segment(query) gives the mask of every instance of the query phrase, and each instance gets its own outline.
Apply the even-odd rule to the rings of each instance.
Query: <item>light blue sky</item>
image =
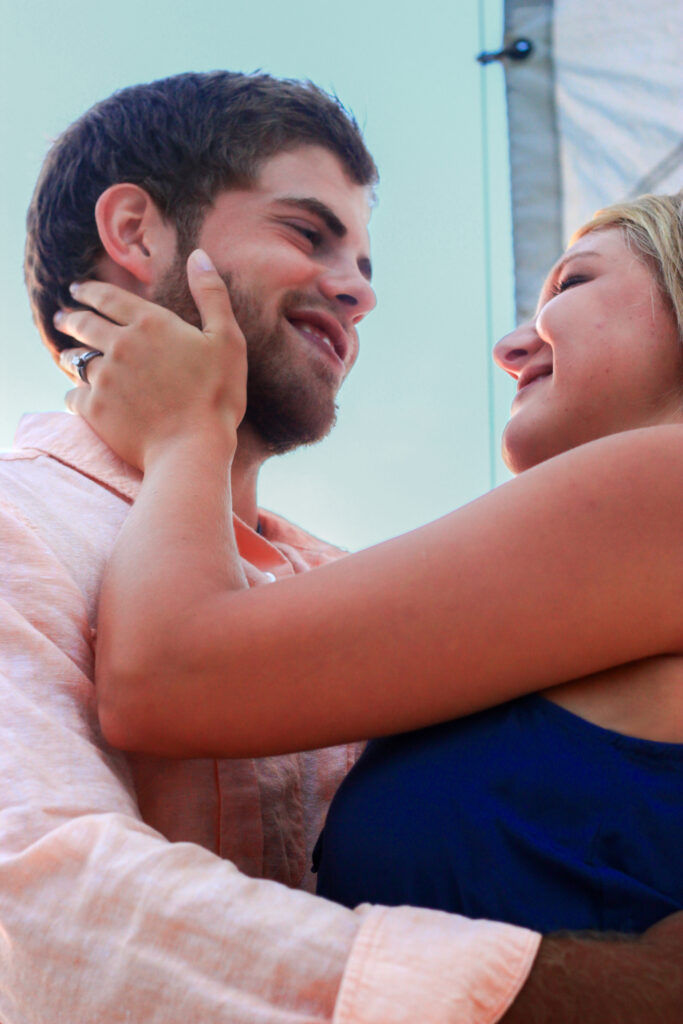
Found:
[[[338,95],[354,110],[381,171],[379,203],[370,223],[379,306],[362,328],[360,360],[341,394],[338,428],[323,444],[270,463],[262,477],[261,502],[331,540],[355,548],[415,527],[482,493],[505,472],[491,455],[509,406],[511,386],[490,371],[490,343],[513,325],[503,80],[500,66],[481,70],[474,60],[479,49],[500,45],[502,4],[499,0],[426,0],[419,4],[393,0],[353,0],[335,5],[305,0],[251,4],[207,0],[202,4],[122,1],[102,7],[76,0],[57,5],[37,0],[1,0],[3,31],[0,46],[0,122],[4,155],[0,201],[0,278],[2,282],[0,445],[9,446],[17,419],[23,411],[60,407],[67,384],[40,345],[28,313],[21,272],[25,210],[48,142],[90,105],[122,86],[186,70],[261,68],[276,75],[310,78]],[[493,283],[487,318],[486,217]],[[488,176],[484,165],[484,140],[488,148]]]

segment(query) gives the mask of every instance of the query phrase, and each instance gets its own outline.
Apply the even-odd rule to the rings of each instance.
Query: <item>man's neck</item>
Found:
[[[259,472],[268,455],[261,441],[255,435],[248,424],[243,424],[238,430],[238,445],[233,462],[231,476],[232,498],[233,511],[241,520],[254,529],[258,527],[258,514],[257,489]]]

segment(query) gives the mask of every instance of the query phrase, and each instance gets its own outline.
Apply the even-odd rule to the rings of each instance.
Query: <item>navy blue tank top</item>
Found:
[[[335,796],[313,858],[318,871],[318,893],[352,908],[363,901],[388,905],[409,904],[516,923],[544,933],[565,928],[640,932],[664,916],[683,908],[683,746],[632,738],[598,727],[535,694],[453,722],[371,742]]]

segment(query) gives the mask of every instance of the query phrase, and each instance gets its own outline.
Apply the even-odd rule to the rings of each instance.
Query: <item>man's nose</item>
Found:
[[[530,357],[540,350],[544,343],[537,333],[534,322],[530,322],[521,325],[496,343],[493,349],[493,357],[496,364],[514,378],[518,377]]]
[[[345,317],[356,325],[376,306],[376,295],[369,281],[357,265],[344,263],[327,267],[320,276],[319,283],[320,290],[326,299],[339,303],[343,308]]]

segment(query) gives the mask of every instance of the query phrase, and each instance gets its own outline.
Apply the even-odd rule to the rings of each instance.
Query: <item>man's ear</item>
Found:
[[[176,239],[175,227],[164,220],[158,208],[147,192],[139,186],[129,183],[120,183],[111,186],[100,195],[95,207],[96,224],[105,253],[116,266],[111,268],[113,272],[104,276],[115,278],[115,282],[136,290],[145,291],[168,267],[175,253]]]

